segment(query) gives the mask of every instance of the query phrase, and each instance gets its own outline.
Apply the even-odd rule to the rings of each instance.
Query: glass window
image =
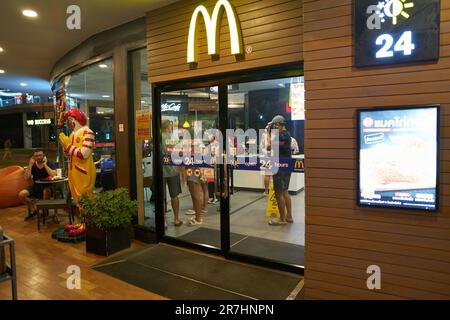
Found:
[[[155,228],[155,205],[153,193],[153,142],[151,134],[152,132],[152,93],[151,84],[148,83],[146,49],[143,49],[131,52],[131,70],[132,84],[131,86],[135,116],[135,148],[137,184],[138,216],[138,223],[143,226]]]
[[[87,117],[87,125],[95,134],[95,142],[93,155],[97,168],[97,172],[96,187],[101,187],[105,189],[110,189],[115,188],[115,183],[108,176],[115,176],[115,137],[116,133],[115,128],[113,85],[113,62],[111,58],[97,63],[83,69],[64,78],[62,82],[65,88],[66,110],[70,109],[77,108],[83,111]]]

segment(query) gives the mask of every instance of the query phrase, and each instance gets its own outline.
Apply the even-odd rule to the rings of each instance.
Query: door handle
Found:
[[[228,164],[227,153],[223,154],[223,164],[224,172],[222,184],[222,189],[221,196],[226,199],[227,199],[229,195],[228,184]]]

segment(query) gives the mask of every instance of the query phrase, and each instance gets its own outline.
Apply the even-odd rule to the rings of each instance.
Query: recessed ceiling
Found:
[[[5,74],[0,74],[0,88],[8,89],[12,92],[23,92],[44,97],[52,95],[49,80],[51,71],[54,65],[62,56],[88,38],[93,35],[127,22],[144,16],[147,12],[174,2],[178,0],[33,0],[0,0],[0,47],[4,49],[0,54],[0,69],[5,70]],[[78,5],[81,10],[81,30],[69,30],[66,25],[66,21],[70,15],[65,12],[70,5]],[[21,12],[27,8],[37,12],[38,16],[34,18],[25,17]],[[19,83],[27,83],[27,87],[22,87]]]

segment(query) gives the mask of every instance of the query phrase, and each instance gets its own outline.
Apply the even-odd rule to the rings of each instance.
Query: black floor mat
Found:
[[[278,300],[286,299],[302,278],[299,276],[245,265],[217,258],[209,257],[167,245],[161,244],[153,247],[142,249],[141,254],[133,254],[124,262],[105,265],[96,265],[95,269],[147,290],[172,299],[219,299],[223,300],[236,299],[251,299]]]
[[[95,267],[95,270],[105,273],[119,279],[146,290],[174,300],[242,300],[246,299],[245,297],[235,294],[175,275],[129,261],[106,265],[102,267]]]
[[[288,264],[304,266],[304,246],[296,245],[294,244],[277,241],[254,237],[248,237],[231,247],[231,252],[234,252],[252,256],[264,258],[277,261]]]
[[[189,233],[177,238],[187,242],[199,244],[212,246],[216,248],[221,248],[221,238],[220,231],[212,229],[206,228],[199,228]],[[230,233],[230,244],[232,245],[242,240],[245,236],[238,234]]]

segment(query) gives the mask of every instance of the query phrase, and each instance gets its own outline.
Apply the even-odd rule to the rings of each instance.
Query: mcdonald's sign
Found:
[[[299,170],[304,169],[304,164],[302,160],[296,160],[294,167],[294,170]]]
[[[216,4],[213,11],[212,16],[211,16],[206,8],[202,5],[198,6],[195,10],[192,16],[189,29],[187,55],[187,63],[194,63],[198,62],[197,53],[197,21],[200,14],[202,15],[205,25],[207,37],[208,53],[210,55],[218,55],[219,47],[220,24],[222,20],[223,13],[226,12],[230,32],[231,50],[231,54],[236,55],[243,53],[243,49],[241,33],[238,17],[232,5],[226,0],[219,0]]]

